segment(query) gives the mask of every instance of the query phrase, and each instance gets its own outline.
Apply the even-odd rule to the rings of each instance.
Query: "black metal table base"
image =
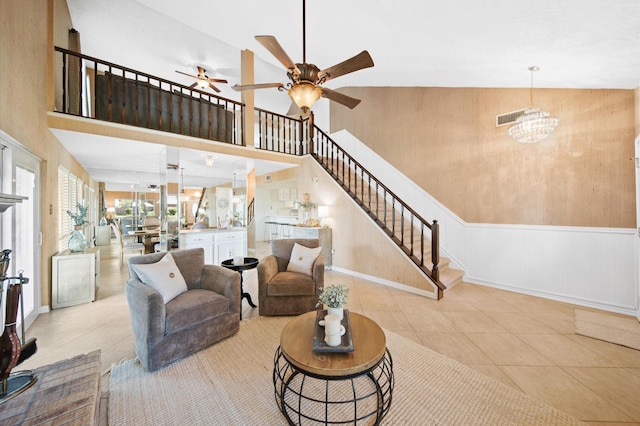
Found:
[[[37,380],[37,378],[32,370],[26,370],[24,371],[11,372],[9,376],[6,380],[0,381],[0,385],[2,388],[0,391],[0,404],[1,404],[20,394],[34,384]]]
[[[298,370],[289,363],[278,346],[274,359],[273,379],[276,403],[290,425],[314,424],[329,425],[379,425],[390,409],[394,384],[393,364],[390,352],[386,349],[383,357],[378,363],[369,369],[351,376],[320,376]]]
[[[221,266],[222,266],[235,271],[240,274],[240,290],[241,294],[240,303],[240,319],[242,319],[242,299],[246,298],[249,304],[253,308],[258,307],[253,302],[249,293],[244,291],[243,286],[243,271],[256,268],[259,262],[257,258],[245,257],[243,259],[244,263],[240,264],[234,264],[233,259],[225,260],[221,262]]]

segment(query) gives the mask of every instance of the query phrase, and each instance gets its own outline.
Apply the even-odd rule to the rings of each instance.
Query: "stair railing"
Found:
[[[142,72],[55,46],[56,58],[62,66],[61,97],[60,102],[61,112],[76,115],[203,138],[245,145],[243,132],[245,105]],[[374,176],[313,123],[313,115],[303,120],[255,108],[258,138],[256,148],[291,155],[311,154],[360,206],[389,236],[402,250],[438,287],[438,300],[446,287],[439,281],[439,225],[435,220],[430,224]],[[254,216],[254,205],[251,201],[247,213],[249,224]],[[425,244],[429,235],[431,244]]]
[[[255,198],[253,198],[247,207],[247,214],[246,225],[244,225],[248,227],[254,220],[255,216]]]
[[[437,287],[437,299],[441,298],[446,287],[440,280],[439,273],[439,224],[435,219],[431,224],[408,205],[319,128],[314,127],[310,153],[318,162],[369,216]]]

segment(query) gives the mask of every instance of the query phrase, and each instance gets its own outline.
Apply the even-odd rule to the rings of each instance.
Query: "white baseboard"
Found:
[[[338,267],[333,266],[331,269],[337,272],[344,273],[344,274],[364,279],[372,282],[390,287],[408,292],[433,299],[437,299],[437,295],[435,293],[424,290],[388,280],[381,278],[345,269]]]
[[[476,279],[465,274],[464,281],[470,283],[498,289],[547,299],[596,309],[604,311],[617,313],[634,316],[637,314],[635,307],[629,306],[618,306],[604,303],[592,300],[588,300],[560,294],[521,288],[509,285],[497,283]]]

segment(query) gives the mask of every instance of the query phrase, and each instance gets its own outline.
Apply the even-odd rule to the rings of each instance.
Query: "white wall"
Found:
[[[638,291],[636,276],[635,229],[558,227],[544,226],[477,224],[466,223],[364,145],[345,129],[332,135],[333,139],[350,154],[358,152],[356,159],[402,199],[412,200],[411,205],[418,213],[428,220],[436,219],[440,224],[441,254],[452,259],[452,267],[465,270],[465,281],[524,293],[630,315],[636,315]]]

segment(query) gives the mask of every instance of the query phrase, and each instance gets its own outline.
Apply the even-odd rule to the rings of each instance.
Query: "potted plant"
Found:
[[[303,202],[298,202],[299,207],[303,208],[302,215],[302,224],[305,225],[310,218],[311,211],[316,207],[315,203],[311,202],[309,193],[303,193]]]
[[[67,214],[71,217],[74,223],[74,230],[71,234],[70,238],[68,242],[68,247],[70,252],[83,252],[88,246],[86,238],[82,231],[83,224],[88,223],[86,219],[88,208],[79,203],[77,205],[78,213],[74,213],[67,209]]]
[[[322,293],[320,294],[317,306],[323,304],[327,306],[327,314],[333,314],[338,316],[342,321],[343,315],[343,305],[346,304],[346,300],[350,289],[344,285],[340,284],[338,285],[331,285],[323,289]]]

